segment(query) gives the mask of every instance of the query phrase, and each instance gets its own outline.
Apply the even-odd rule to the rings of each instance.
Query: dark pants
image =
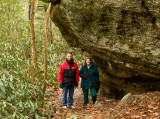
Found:
[[[61,88],[63,89],[62,103],[62,106],[67,106],[67,96],[69,90],[68,102],[68,106],[72,106],[73,104],[73,98],[74,90],[74,86],[70,88],[66,87]]]
[[[88,96],[89,89],[83,89],[84,100],[84,104],[88,104],[89,103]],[[92,98],[93,103],[95,103],[97,98],[97,96],[96,91],[92,88],[90,88],[90,94]]]

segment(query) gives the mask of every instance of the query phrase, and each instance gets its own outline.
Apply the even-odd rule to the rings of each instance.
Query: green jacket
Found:
[[[94,63],[92,63],[90,68],[88,69],[87,65],[86,64],[80,69],[79,74],[82,79],[81,82],[81,88],[84,89],[90,89],[92,86],[92,80],[95,81],[99,81],[99,73],[97,67]],[[83,75],[86,74],[87,74],[87,79],[83,79]],[[88,74],[87,72],[86,70],[88,70]],[[90,76],[88,75],[89,72]],[[91,76],[91,80],[90,78]]]

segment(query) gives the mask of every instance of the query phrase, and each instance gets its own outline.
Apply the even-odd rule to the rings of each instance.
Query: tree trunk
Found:
[[[35,67],[37,77],[40,82],[41,77],[40,79],[40,75],[38,65],[37,56],[35,42],[35,38],[34,23],[34,19],[36,8],[37,8],[38,0],[32,0],[31,8],[30,23],[31,29],[30,27],[31,39],[31,82],[34,83],[34,69]]]
[[[44,81],[43,94],[45,94],[46,86],[46,82],[45,82],[47,79],[47,46],[46,48],[47,42],[47,37],[46,26],[48,19],[51,7],[51,3],[50,3],[46,12],[43,24],[43,46],[44,60]]]
[[[51,40],[49,40],[52,45],[53,43],[53,39],[52,26],[52,21],[50,20],[49,28],[48,32],[49,30],[49,39]]]
[[[28,4],[29,2],[29,6],[28,17],[30,21],[31,9],[31,0],[29,0]]]

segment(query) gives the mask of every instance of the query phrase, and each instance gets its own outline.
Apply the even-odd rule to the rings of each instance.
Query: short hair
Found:
[[[72,56],[72,52],[70,51],[68,51],[67,54],[71,54]]]
[[[92,61],[90,57],[87,57],[85,61],[85,65],[86,64],[86,60],[89,59],[92,64]]]

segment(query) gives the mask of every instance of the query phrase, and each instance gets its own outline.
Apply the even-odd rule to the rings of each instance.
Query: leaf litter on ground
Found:
[[[150,92],[133,97],[129,102],[129,103],[123,106],[119,106],[118,104],[120,100],[110,99],[103,97],[98,96],[97,101],[97,102],[101,104],[100,107],[97,107],[92,104],[91,98],[89,95],[89,103],[87,106],[83,106],[83,96],[82,89],[78,87],[75,91],[74,96],[74,103],[75,109],[71,109],[67,108],[68,109],[62,109],[62,89],[60,88],[56,88],[49,86],[47,87],[47,91],[51,93],[51,98],[49,99],[46,98],[46,101],[47,99],[49,105],[52,103],[56,103],[57,106],[53,115],[54,119],[67,119],[65,118],[71,119],[75,118],[76,119],[84,119],[82,118],[91,119],[104,119],[102,118],[109,119],[145,119],[160,119],[160,91],[158,91]]]

